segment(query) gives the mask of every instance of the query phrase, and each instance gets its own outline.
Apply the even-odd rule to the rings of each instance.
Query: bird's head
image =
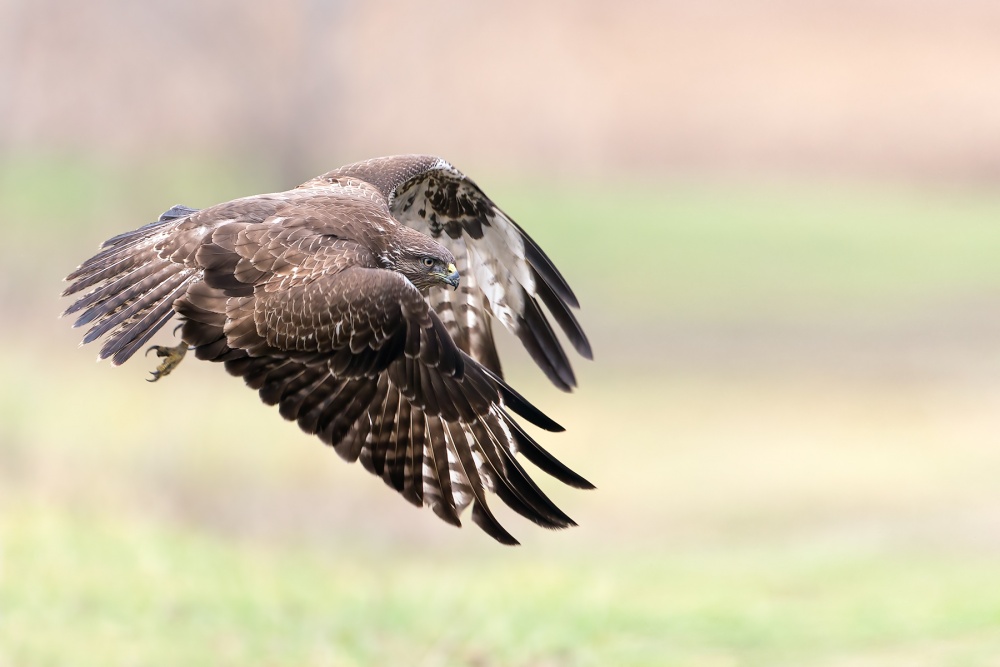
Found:
[[[422,292],[436,286],[449,286],[457,289],[460,277],[455,265],[455,258],[445,247],[420,233],[420,239],[409,239],[402,252],[396,257],[393,268],[402,274]]]

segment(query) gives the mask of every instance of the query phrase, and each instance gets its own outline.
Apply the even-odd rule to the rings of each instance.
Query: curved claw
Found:
[[[171,373],[180,363],[190,348],[185,342],[173,347],[168,347],[156,345],[148,347],[144,355],[148,356],[149,351],[155,351],[157,356],[164,359],[155,370],[151,372],[152,378],[147,378],[146,382],[154,382]]]

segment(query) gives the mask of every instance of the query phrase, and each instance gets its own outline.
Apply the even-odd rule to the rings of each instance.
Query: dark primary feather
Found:
[[[560,388],[568,390],[577,384],[570,362],[548,318],[552,318],[581,357],[592,357],[589,343],[573,312],[580,304],[563,277],[538,245],[472,182],[446,162],[432,156],[397,156],[348,165],[286,192],[247,197],[200,210],[178,205],[163,213],[157,221],[111,238],[70,276],[65,294],[78,297],[65,313],[77,315],[75,326],[89,326],[83,341],[104,340],[100,356],[122,364],[176,313],[182,320],[181,336],[199,358],[221,363],[304,431],[315,435],[348,461],[357,461],[413,504],[429,506],[442,520],[455,525],[470,504],[472,520],[500,543],[517,544],[488,507],[490,492],[519,514],[548,529],[576,525],[533,482],[515,456],[520,453],[545,472],[574,487],[592,486],[542,448],[514,419],[515,415],[551,432],[563,429],[504,382],[493,338],[493,318],[516,335],[545,374]],[[429,255],[438,267],[453,262],[462,277],[459,289],[447,289],[419,267]]]

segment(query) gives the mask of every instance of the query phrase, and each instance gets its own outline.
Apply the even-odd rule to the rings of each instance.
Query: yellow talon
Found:
[[[189,348],[185,342],[173,347],[155,345],[148,348],[145,354],[155,350],[157,356],[164,359],[154,371],[150,371],[153,377],[146,380],[149,382],[154,382],[169,374],[178,366],[185,356]]]

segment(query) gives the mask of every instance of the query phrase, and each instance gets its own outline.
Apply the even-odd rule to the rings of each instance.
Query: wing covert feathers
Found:
[[[573,312],[580,305],[574,293],[544,251],[470,180],[441,159],[430,156],[398,156],[349,165],[287,192],[243,198],[201,210],[178,205],[163,213],[157,221],[107,240],[96,254],[70,274],[64,295],[77,297],[64,314],[76,316],[74,326],[87,328],[83,343],[104,340],[99,354],[117,365],[127,360],[177,313],[182,321],[181,337],[199,359],[222,363],[286,418],[330,446],[346,461],[356,461],[415,506],[428,506],[441,520],[459,527],[464,510],[489,535],[503,544],[518,544],[489,508],[490,495],[543,528],[560,529],[576,524],[543,493],[517,459],[519,453],[549,475],[576,488],[594,488],[539,445],[516,420],[515,416],[551,432],[564,429],[505,383],[491,328],[494,318],[515,335],[548,378],[564,391],[576,386],[575,374],[550,317],[579,355],[592,358],[591,346]],[[393,266],[409,243],[435,245],[427,235],[449,250],[463,279],[458,289],[421,291]]]

